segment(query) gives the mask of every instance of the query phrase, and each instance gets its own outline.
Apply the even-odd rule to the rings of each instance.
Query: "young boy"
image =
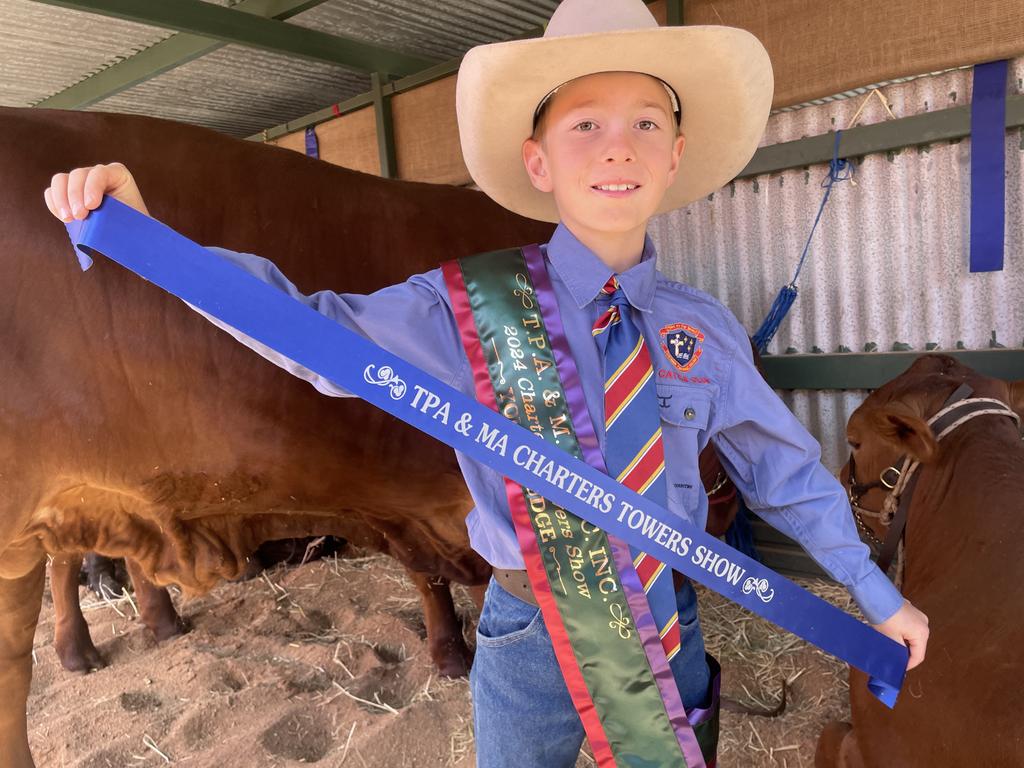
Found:
[[[801,544],[849,590],[876,629],[910,646],[909,668],[924,660],[928,618],[902,598],[869,559],[852,522],[844,490],[820,464],[820,449],[765,383],[752,364],[746,332],[725,307],[705,294],[667,279],[656,268],[656,253],[645,228],[650,217],[700,198],[727,183],[750,159],[762,134],[771,100],[772,74],[766,52],[751,34],[725,27],[659,28],[642,0],[564,0],[541,39],[482,46],[467,53],[458,76],[458,115],[464,158],[478,186],[506,208],[533,218],[560,222],[550,242],[540,247],[601,452],[615,451],[604,428],[606,364],[598,340],[613,288],[619,313],[641,331],[656,375],[668,510],[703,529],[708,511],[696,464],[699,451],[712,440],[750,507]],[[545,622],[530,588],[501,476],[462,454],[458,459],[477,506],[466,519],[473,547],[497,569],[485,596],[471,680],[479,766],[573,766],[585,734]],[[220,255],[471,396],[475,385],[442,270],[434,270],[368,296],[325,292],[304,296],[273,264],[256,256],[212,248]],[[83,219],[108,193],[146,214],[146,206],[128,171],[117,163],[57,175],[44,195],[49,208],[60,220]],[[712,677],[704,652],[694,590],[685,580],[676,591],[679,633],[678,649],[666,657],[686,712],[710,705]],[[228,327],[226,331],[329,396],[349,393]]]

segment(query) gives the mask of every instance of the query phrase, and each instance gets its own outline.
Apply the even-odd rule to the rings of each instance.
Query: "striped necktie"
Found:
[[[602,288],[600,298],[611,297],[609,308],[597,319],[592,331],[604,361],[605,393],[606,464],[608,473],[624,485],[663,507],[667,499],[664,457],[659,411],[650,356],[641,334],[630,318],[629,303],[613,275]],[[666,656],[670,661],[681,647],[672,570],[653,557],[631,547],[634,563],[659,632]]]

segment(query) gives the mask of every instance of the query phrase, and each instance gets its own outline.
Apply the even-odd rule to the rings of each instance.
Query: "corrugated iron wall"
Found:
[[[835,352],[841,346],[860,352],[870,343],[883,352],[900,343],[922,352],[929,341],[951,350],[961,340],[967,349],[986,349],[993,338],[1008,347],[1024,346],[1024,176],[1024,131],[1015,130],[1006,134],[1006,258],[1003,272],[976,274],[969,273],[970,139],[858,158],[854,180],[836,185],[821,220],[799,282],[800,294],[769,350],[774,355],[786,350]],[[758,328],[780,287],[789,282],[820,204],[826,166],[820,165],[739,181],[704,200],[653,220],[649,231],[659,247],[661,269],[668,275],[706,291],[727,304],[751,333]],[[797,391],[784,396],[796,414],[822,443],[825,465],[836,470],[845,459],[845,422],[865,393]],[[896,118],[970,103],[972,69],[960,69],[883,88]],[[847,127],[866,96],[772,114],[763,144],[776,144]],[[889,119],[879,99],[873,95],[862,111],[859,125]],[[1024,92],[1024,59],[1016,59],[1010,67],[1010,94]]]

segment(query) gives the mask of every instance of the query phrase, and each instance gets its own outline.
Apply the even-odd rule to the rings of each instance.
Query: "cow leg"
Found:
[[[41,561],[24,576],[13,579],[0,579],[0,692],[4,694],[0,698],[0,768],[32,768],[34,764],[30,753],[27,734],[26,705],[31,682],[33,641],[41,607],[45,575],[45,561]]]
[[[815,768],[864,768],[865,764],[855,739],[852,726],[845,722],[830,722],[823,730],[819,739],[815,755]]]
[[[129,558],[125,561],[131,579],[143,623],[150,629],[158,642],[188,633],[188,627],[176,611],[166,588],[156,586],[146,577],[141,568],[135,561]]]
[[[412,571],[408,571],[421,595],[426,627],[428,647],[432,658],[441,675],[448,677],[463,677],[467,675],[472,658],[463,636],[462,627],[455,610],[448,580]]]
[[[54,604],[55,624],[54,646],[60,662],[65,669],[72,672],[87,672],[105,667],[105,662],[93,643],[81,609],[79,597],[79,574],[83,559],[80,553],[56,554],[50,565],[50,587]]]
[[[470,597],[476,606],[478,611],[482,612],[487,587],[487,583],[479,585],[467,586],[466,588]]]

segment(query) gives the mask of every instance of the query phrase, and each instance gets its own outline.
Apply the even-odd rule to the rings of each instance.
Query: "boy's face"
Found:
[[[534,187],[553,194],[562,220],[572,229],[607,235],[632,232],[646,226],[675,177],[685,141],[677,132],[668,94],[658,79],[632,71],[592,74],[563,85],[549,101],[538,138],[527,139],[523,146],[523,160]],[[607,191],[598,187],[626,183],[636,187],[627,191]]]

